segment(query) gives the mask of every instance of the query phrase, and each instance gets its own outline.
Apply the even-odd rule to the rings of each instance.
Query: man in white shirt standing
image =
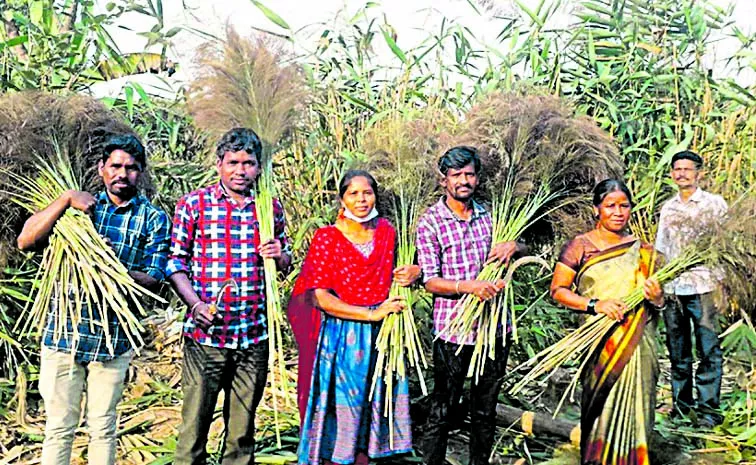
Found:
[[[699,426],[712,427],[721,422],[722,418],[719,412],[719,403],[722,374],[722,353],[718,338],[720,330],[719,313],[713,296],[719,280],[715,271],[700,265],[688,271],[665,286],[665,294],[676,297],[677,304],[668,306],[664,313],[667,341],[672,371],[673,409],[672,416],[686,416],[694,406]],[[671,176],[680,192],[662,206],[655,248],[669,259],[675,259],[684,248],[712,225],[722,220],[727,211],[727,205],[722,197],[705,191],[698,187],[703,161],[699,155],[688,150],[674,154],[671,164]],[[691,336],[691,322],[694,334],[699,364],[695,377],[697,403],[693,399],[693,358]]]

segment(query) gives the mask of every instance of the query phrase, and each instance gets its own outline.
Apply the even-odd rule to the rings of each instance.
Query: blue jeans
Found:
[[[668,305],[664,313],[667,336],[667,346],[670,356],[672,376],[673,407],[686,414],[694,405],[703,414],[717,414],[720,402],[720,391],[722,375],[722,353],[718,337],[720,332],[719,315],[711,292],[705,294],[678,296],[676,304]],[[699,364],[695,376],[695,385],[697,392],[697,404],[693,399],[693,358],[691,336],[691,324],[695,335],[696,351],[699,358]]]

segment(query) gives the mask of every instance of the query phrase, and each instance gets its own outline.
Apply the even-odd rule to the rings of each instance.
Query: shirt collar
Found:
[[[217,181],[219,182],[211,186],[211,193],[217,200],[226,199],[233,204],[236,204],[236,202],[227,192],[221,181]],[[247,205],[253,203],[255,198],[255,190],[250,190],[250,196],[245,199],[244,205]]]
[[[703,190],[699,187],[697,187],[693,194],[689,197],[688,202],[693,201],[692,202],[698,203],[703,200],[704,194]],[[687,202],[683,202],[680,192],[678,192],[675,198],[677,202],[683,204]]]
[[[105,190],[104,190],[99,193],[96,199],[98,204],[104,205],[108,205],[112,206],[116,208],[125,208],[133,206],[137,206],[142,203],[145,199],[142,194],[138,193],[122,205],[115,205],[110,198]]]
[[[457,216],[446,203],[446,198],[444,195],[437,203],[437,210],[442,218],[446,219],[450,219],[461,221],[465,221]],[[473,211],[470,220],[477,219],[487,212],[485,208],[480,204],[473,199]]]

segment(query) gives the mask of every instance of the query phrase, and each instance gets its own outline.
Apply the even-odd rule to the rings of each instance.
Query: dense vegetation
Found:
[[[559,112],[572,118],[591,118],[610,142],[604,149],[623,160],[625,177],[637,199],[632,227],[645,238],[653,238],[659,205],[674,191],[667,174],[670,157],[686,147],[701,153],[706,161],[706,187],[731,202],[752,191],[756,174],[756,87],[743,88],[732,78],[714,78],[701,59],[713,45],[711,37],[716,30],[737,38],[743,47],[729,59],[731,69],[756,68],[753,51],[756,35],[748,36],[731,25],[731,10],[718,8],[705,0],[576,0],[570,28],[554,29],[550,22],[561,0],[542,0],[538,3],[518,1],[519,14],[501,18],[497,44],[482,45],[469,26],[445,19],[417,48],[405,49],[372,1],[356,9],[342,30],[323,30],[312,36],[311,53],[295,60],[285,52],[289,42],[302,41],[282,18],[258,2],[254,2],[284,34],[276,39],[246,38],[230,30],[223,44],[212,43],[203,51],[203,69],[220,69],[250,52],[271,62],[252,75],[259,83],[281,66],[295,71],[276,75],[270,86],[297,90],[298,117],[276,134],[274,166],[279,193],[285,205],[296,265],[302,261],[313,230],[333,221],[335,183],[348,166],[382,166],[381,159],[400,152],[413,154],[415,173],[428,173],[427,162],[451,144],[469,137],[470,117],[487,99],[538,102],[531,112]],[[69,95],[115,75],[169,67],[165,49],[181,30],[165,28],[161,0],[116,1],[101,14],[91,0],[0,0],[0,128],[18,127],[18,118],[70,135],[98,126],[86,116],[111,111],[143,137],[150,151],[150,189],[154,201],[171,213],[179,195],[214,180],[212,146],[219,121],[237,121],[244,116],[222,118],[192,92],[171,102],[147,94],[138,84],[129,84],[118,98],[106,98],[96,112],[82,103],[41,118],[31,110],[52,98],[78,102]],[[33,285],[37,258],[15,252],[14,239],[24,217],[4,199],[0,208],[0,451],[18,463],[39,448],[39,398],[35,391],[37,343],[13,330]],[[756,429],[751,392],[756,384],[755,360],[756,332],[751,324],[756,308],[747,289],[730,289],[727,316],[730,327],[722,341],[728,358],[725,392],[726,423],[709,433],[673,426],[661,419],[657,428],[666,441],[674,441],[686,449],[712,450],[694,457],[733,463],[756,460]],[[178,340],[169,323],[180,309],[175,298],[168,309],[157,309],[151,318],[153,355],[137,363],[138,375],[123,409],[122,453],[135,462],[169,462],[176,433],[164,422],[138,413],[162,411],[173,422],[180,397],[175,370],[170,371]],[[520,340],[512,355],[514,363],[522,361],[562,336],[572,315],[541,298],[548,278],[522,275],[516,285]],[[119,23],[127,12],[148,16],[155,26],[143,34],[151,45],[161,45],[163,53],[122,57],[104,26]],[[499,450],[508,457],[538,461],[550,456],[553,443],[502,429]],[[26,131],[0,133],[0,167],[31,169],[24,144]],[[567,233],[550,227],[545,235],[532,235],[549,260]],[[548,407],[546,388],[504,402],[523,407]],[[272,455],[269,403],[267,397],[260,416],[261,449]],[[250,118],[266,109],[263,98],[244,102]],[[239,99],[248,97],[255,85],[243,86],[244,73],[237,75]],[[389,65],[375,56],[374,49],[387,46],[393,55]],[[418,321],[427,322],[427,299],[417,309]],[[292,451],[297,429],[292,427],[283,444]],[[284,301],[298,269],[282,282]],[[196,88],[215,85],[206,73]],[[297,424],[293,408],[284,426]],[[429,327],[419,328],[429,343]],[[90,122],[77,127],[76,117]]]

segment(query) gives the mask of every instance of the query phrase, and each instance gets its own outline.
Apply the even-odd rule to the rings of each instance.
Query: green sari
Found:
[[[616,324],[612,332],[599,344],[582,372],[581,439],[581,462],[585,464],[640,465],[649,464],[648,441],[654,424],[655,396],[658,365],[655,341],[656,317],[651,306],[643,305],[627,314],[625,321]],[[621,299],[643,283],[651,273],[655,257],[653,247],[634,241],[584,255],[578,266],[575,280],[576,292],[583,296],[600,299]]]

